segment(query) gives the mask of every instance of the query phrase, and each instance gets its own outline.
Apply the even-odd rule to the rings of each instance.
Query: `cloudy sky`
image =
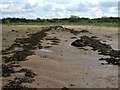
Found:
[[[81,17],[95,18],[105,16],[109,16],[107,17],[114,16],[118,16],[118,1],[120,0],[1,0],[0,3],[0,11],[2,14],[1,16],[0,14],[0,18],[7,17],[21,17],[33,19],[40,18],[61,18],[70,17],[71,15],[75,15]]]

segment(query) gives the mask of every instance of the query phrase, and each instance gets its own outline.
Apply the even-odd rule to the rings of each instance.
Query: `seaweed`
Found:
[[[12,65],[10,64],[2,64],[2,76],[7,77],[7,76],[11,76],[12,73],[16,73],[15,72]]]
[[[93,48],[92,50],[96,51],[97,49],[98,53],[98,54],[110,56],[110,58],[102,58],[99,60],[105,60],[105,61],[109,63],[107,64],[111,64],[120,66],[120,51],[118,50],[116,50],[112,49],[110,45],[103,43],[99,42],[101,41],[93,38],[94,37],[82,36],[81,39],[78,39],[70,44],[73,46],[78,47],[82,47],[89,46]]]

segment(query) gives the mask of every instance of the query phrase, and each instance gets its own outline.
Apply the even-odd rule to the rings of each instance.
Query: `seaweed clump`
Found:
[[[33,90],[38,90],[35,88],[31,88],[31,89],[21,84],[24,83],[32,83],[34,80],[26,77],[20,78],[15,77],[13,80],[9,81],[9,83],[5,85],[2,89],[3,90],[30,90],[28,89]]]
[[[2,56],[3,54],[2,61],[3,59],[2,70],[2,76],[5,77],[10,76],[14,73],[18,72],[19,71],[15,71],[14,68],[15,67],[20,66],[18,67],[22,67],[19,65],[18,66],[16,62],[23,61],[25,61],[27,57],[34,54],[33,50],[38,48],[38,44],[40,48],[41,44],[40,43],[43,38],[46,37],[47,33],[45,33],[51,30],[51,26],[50,28],[44,29],[41,31],[37,32],[33,34],[29,34],[27,38],[16,38],[16,39],[12,45],[7,48],[3,50],[2,51]],[[26,90],[28,87],[23,86],[22,83],[29,83],[35,81],[31,78],[33,78],[37,75],[31,70],[29,69],[23,69],[18,73],[25,73],[23,78],[19,78],[17,77],[13,80],[12,80],[7,84],[2,87],[3,90],[9,89],[10,90],[16,89],[19,90]],[[17,47],[17,51],[16,49]]]
[[[81,39],[78,39],[71,44],[72,46],[79,47],[83,47],[88,46],[92,47],[95,52],[96,50],[100,53],[98,54],[110,56],[110,58],[102,58],[98,60],[105,60],[105,61],[109,63],[107,64],[111,64],[120,66],[120,51],[118,50],[116,50],[112,49],[110,45],[100,42],[101,41],[93,38],[94,37],[82,36]]]

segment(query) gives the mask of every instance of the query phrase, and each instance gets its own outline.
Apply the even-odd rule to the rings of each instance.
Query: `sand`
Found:
[[[49,48],[54,52],[44,52],[38,49],[39,50],[33,50],[35,51],[35,55],[33,55],[26,58],[29,60],[20,62],[21,67],[26,67],[32,69],[37,75],[34,82],[30,84],[25,84],[26,86],[40,88],[62,88],[64,87],[73,88],[117,88],[118,86],[118,66],[110,65],[101,65],[101,63],[98,59],[105,56],[99,55],[97,51],[92,51],[90,47],[85,47],[89,50],[84,50],[71,46],[71,43],[81,36],[85,35],[92,36],[96,36],[103,41],[107,41],[104,43],[107,43],[111,45],[113,49],[118,49],[118,39],[117,37],[118,33],[118,29],[114,27],[110,27],[90,26],[63,26],[68,28],[72,28],[76,30],[87,29],[92,34],[88,33],[82,33],[76,36],[70,33],[71,32],[59,31],[55,31],[55,30],[48,32],[48,36],[44,38],[52,37],[56,37],[61,40],[60,41],[59,45],[50,45],[51,41],[45,39],[41,42],[43,47],[48,46],[53,46]],[[4,38],[10,42],[8,43],[7,41],[3,41],[3,46],[6,45],[6,46],[11,44],[14,40],[16,36],[8,33],[14,33],[9,30],[14,29],[18,30],[23,34],[19,34],[19,37],[24,37],[28,35],[26,33],[25,35],[26,29],[30,33],[36,32],[42,29],[38,26],[31,26],[27,27],[23,26],[16,27],[18,26],[9,26],[4,26],[3,30],[3,38]],[[70,38],[73,37],[78,37],[74,39]],[[4,81],[6,79],[3,79],[3,83]],[[30,30],[27,29],[30,28]],[[8,37],[5,36],[8,35]],[[106,37],[109,36],[111,37]],[[14,38],[9,38],[12,37]]]

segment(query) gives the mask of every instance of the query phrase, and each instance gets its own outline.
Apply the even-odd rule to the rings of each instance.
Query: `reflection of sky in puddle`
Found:
[[[91,65],[92,68],[99,68],[105,66],[102,64],[105,64],[106,66],[107,62],[105,60],[101,61],[98,59],[103,58],[109,58],[111,56],[106,56],[98,54],[97,50],[96,52],[86,53],[88,54],[84,55],[83,59],[84,57],[84,60],[92,60],[93,62]]]
[[[49,48],[44,48],[39,50],[43,51],[41,52],[46,52],[51,53],[54,51]]]
[[[98,59],[103,58],[108,58],[110,56],[99,55],[93,58],[93,59],[95,63],[93,64],[92,65],[93,68],[97,68],[102,67],[105,65],[107,65],[107,62],[104,60],[101,61]],[[104,65],[102,65],[103,62]]]
[[[95,68],[103,66],[99,63],[95,63],[97,64],[93,64],[92,67]]]

